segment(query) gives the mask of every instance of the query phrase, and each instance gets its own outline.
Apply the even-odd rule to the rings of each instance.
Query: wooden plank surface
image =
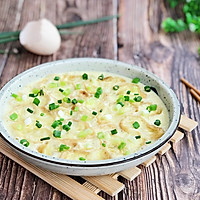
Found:
[[[25,25],[27,21],[44,17],[50,19],[53,23],[57,24],[80,19],[86,20],[107,15],[112,15],[118,12],[121,16],[119,20],[113,20],[109,22],[76,28],[72,30],[83,31],[83,35],[65,35],[62,39],[62,45],[59,51],[55,54],[51,56],[37,56],[28,52],[21,48],[18,42],[14,42],[4,45],[0,45],[0,49],[8,49],[11,53],[13,48],[18,48],[20,52],[18,55],[13,54],[0,55],[0,82],[1,86],[17,74],[38,64],[54,60],[75,57],[98,57],[116,59],[129,63],[136,64],[153,72],[170,85],[177,95],[181,103],[181,112],[199,122],[199,103],[190,95],[188,89],[178,80],[183,76],[200,90],[200,65],[197,50],[200,43],[197,35],[187,32],[169,35],[164,33],[160,28],[161,22],[165,17],[170,16],[176,17],[176,13],[170,10],[166,1],[158,0],[145,0],[141,1],[133,0],[90,0],[86,1],[80,0],[57,0],[53,1],[33,0],[1,0],[0,5],[0,31],[5,31],[21,29]],[[177,199],[192,199],[196,200],[200,199],[200,190],[199,186],[200,178],[200,144],[199,129],[198,127],[191,133],[187,134],[182,140],[171,148],[167,154],[158,157],[154,163],[147,168],[141,167],[141,173],[137,178],[132,181],[128,181],[121,177],[119,178],[126,186],[124,190],[118,194],[118,199],[150,200],[154,199],[158,200]],[[58,200],[71,199],[55,189],[34,175],[0,153],[0,199],[4,200],[31,199],[45,200],[49,199]],[[115,197],[111,197],[104,192],[100,192],[101,196],[106,199],[115,199]]]

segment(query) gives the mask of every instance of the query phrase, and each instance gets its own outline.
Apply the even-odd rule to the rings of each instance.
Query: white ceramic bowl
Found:
[[[1,108],[0,117],[0,130],[1,136],[11,148],[27,161],[45,169],[59,173],[72,175],[89,176],[108,174],[124,170],[128,168],[136,166],[142,163],[157,153],[162,147],[173,135],[178,125],[180,117],[180,105],[173,91],[161,80],[153,74],[139,67],[112,60],[91,58],[76,58],[74,59],[61,60],[43,64],[32,68],[18,75],[7,83],[0,91],[0,104]],[[109,72],[122,75],[130,78],[139,77],[142,83],[149,85],[155,88],[159,96],[165,104],[169,112],[170,126],[163,136],[155,142],[142,150],[130,155],[113,159],[94,161],[77,161],[61,159],[49,156],[36,152],[25,147],[13,138],[10,135],[7,131],[2,122],[3,120],[5,104],[13,92],[16,93],[20,88],[25,86],[31,82],[29,81],[34,81],[47,75],[53,73],[59,73],[68,72],[71,71],[90,71]]]

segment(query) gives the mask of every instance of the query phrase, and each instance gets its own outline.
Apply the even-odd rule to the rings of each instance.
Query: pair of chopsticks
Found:
[[[190,92],[192,96],[200,102],[200,91],[194,86],[185,79],[183,78],[181,78],[181,80],[184,84],[190,88]]]

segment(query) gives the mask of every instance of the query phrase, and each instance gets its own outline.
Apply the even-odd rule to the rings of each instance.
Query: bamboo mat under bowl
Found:
[[[101,190],[112,196],[117,195],[120,191],[124,189],[124,184],[117,180],[118,176],[121,176],[130,181],[131,181],[135,178],[141,173],[141,169],[138,167],[131,168],[114,174],[101,176],[85,177],[81,177],[87,181],[81,184],[77,181],[66,175],[58,174],[42,169],[29,163],[25,161],[17,154],[0,138],[0,151],[8,157],[22,166],[48,183],[57,189],[71,198],[75,200],[97,200],[104,199],[98,195]],[[179,126],[180,128],[190,133],[198,124],[197,122],[183,115],[182,114]],[[171,143],[176,143],[182,139],[185,135],[181,131],[177,130],[171,139],[163,147],[157,154],[161,155],[165,154],[171,147]],[[153,163],[156,159],[156,156],[154,156],[140,165],[147,167]]]

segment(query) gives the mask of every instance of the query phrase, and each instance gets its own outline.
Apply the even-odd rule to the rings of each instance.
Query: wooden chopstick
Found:
[[[185,79],[183,78],[181,78],[181,81],[187,86],[191,89],[196,92],[196,94],[200,96],[200,91],[194,86]]]
[[[192,89],[190,89],[190,92],[194,98],[200,102],[200,96]]]

